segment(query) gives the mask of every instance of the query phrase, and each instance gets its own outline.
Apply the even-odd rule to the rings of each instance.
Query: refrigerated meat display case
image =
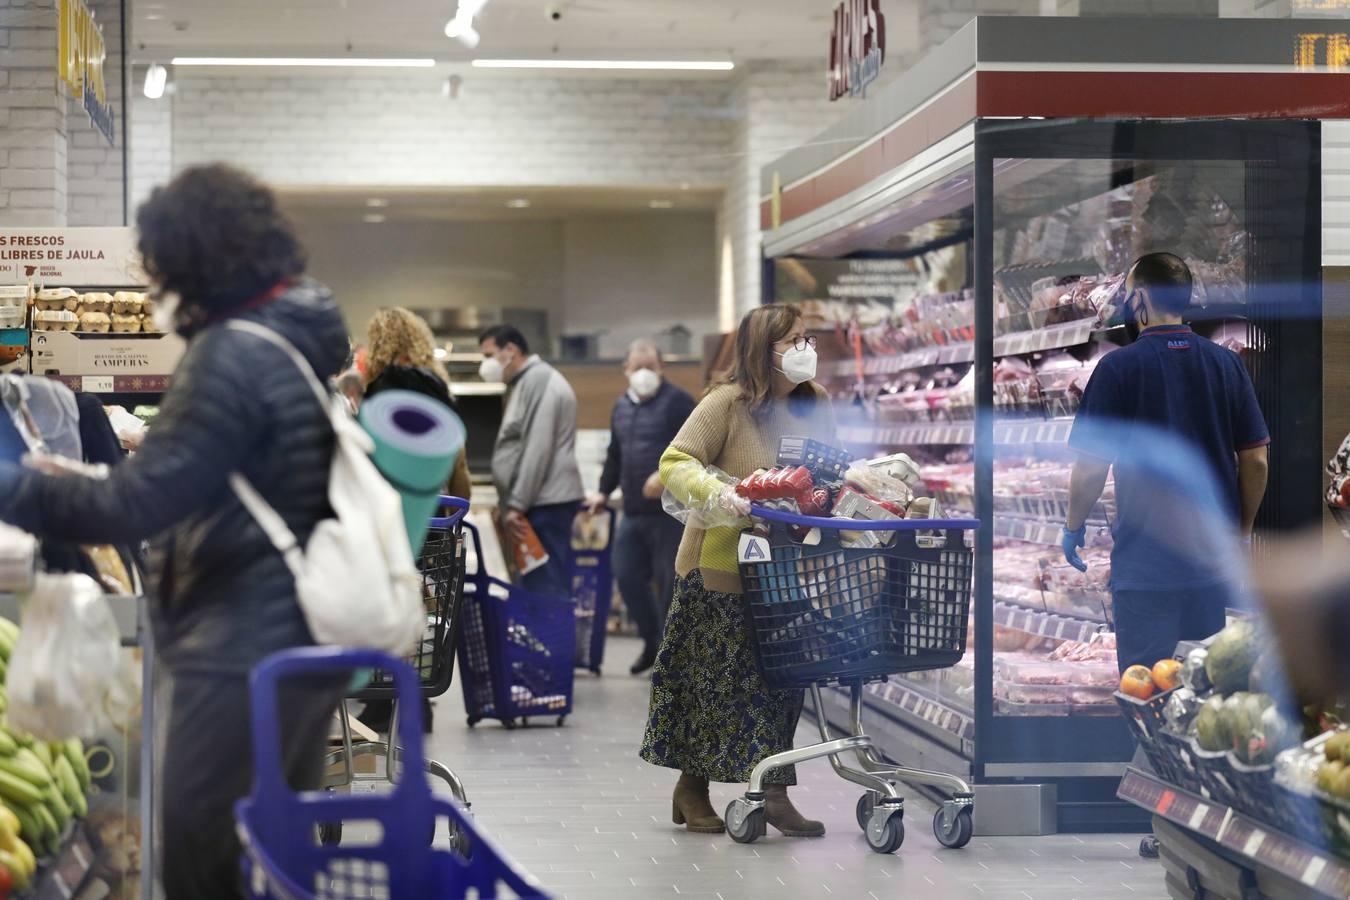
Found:
[[[1059,546],[1073,457],[1066,445],[1082,391],[1098,361],[1127,341],[1120,315],[1125,271],[1141,253],[1165,249],[1185,258],[1196,280],[1188,320],[1197,331],[1242,355],[1272,434],[1270,488],[1257,525],[1266,534],[1316,523],[1321,517],[1321,208],[1321,119],[1350,116],[1350,75],[1308,69],[1292,52],[1305,23],[1261,20],[1181,21],[981,17],[831,130],[763,170],[762,218],[767,298],[799,303],[823,340],[819,379],[835,397],[842,441],[860,457],[905,450],[920,462],[928,491],[947,509],[979,518],[970,650],[960,666],[869,685],[869,709],[881,715],[884,749],[899,759],[966,773],[978,784],[977,828],[987,834],[1146,828],[1147,819],[1115,796],[1134,745],[1111,697],[1118,680],[1113,639],[1109,557],[1115,502],[1111,484],[1089,518],[1086,574],[1065,565]],[[844,716],[834,697],[825,712],[831,720]]]

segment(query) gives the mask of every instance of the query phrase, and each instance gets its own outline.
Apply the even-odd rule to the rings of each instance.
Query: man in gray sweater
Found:
[[[534,593],[570,596],[571,527],[584,493],[575,453],[577,402],[571,386],[557,370],[531,353],[525,337],[514,326],[500,325],[487,329],[478,340],[484,356],[479,375],[487,382],[503,382],[508,386],[504,411],[493,454],[492,469],[507,534],[519,538],[531,526],[549,555],[548,563],[521,577],[520,586]]]

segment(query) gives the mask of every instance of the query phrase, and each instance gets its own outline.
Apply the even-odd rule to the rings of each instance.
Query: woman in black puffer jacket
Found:
[[[102,481],[48,476],[7,466],[0,472],[0,518],[43,537],[83,543],[131,543],[153,538],[152,582],[157,582],[151,609],[158,659],[173,679],[160,796],[163,843],[162,876],[166,895],[175,899],[239,897],[239,850],[231,806],[253,786],[247,675],[259,661],[278,650],[312,643],[285,561],[228,488],[227,477],[236,470],[246,476],[303,542],[319,521],[330,515],[326,492],[334,439],[328,416],[291,360],[265,339],[221,326],[234,317],[267,325],[298,348],[324,383],[339,370],[347,351],[347,330],[327,289],[303,277],[304,252],[270,189],[236,169],[217,165],[188,169],[152,195],[139,211],[140,249],[157,292],[180,297],[171,325],[190,342],[141,450]],[[327,729],[343,688],[328,679],[291,684],[282,695],[283,765],[296,788],[319,787]]]

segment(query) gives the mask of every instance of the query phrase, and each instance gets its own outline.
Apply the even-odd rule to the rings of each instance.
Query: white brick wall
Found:
[[[821,132],[849,110],[846,103],[829,103],[823,63],[759,63],[750,65],[735,88],[734,105],[738,113],[731,145],[732,165],[727,185],[722,222],[732,241],[735,306],[737,317],[760,303],[761,294],[760,177],[762,168]]]
[[[728,105],[732,85],[724,80],[669,82],[634,80],[519,78],[466,75],[457,101],[441,97],[442,76],[428,73],[358,74],[341,73],[225,76],[181,70],[176,71],[171,159],[174,169],[215,160],[232,161],[277,184],[467,185],[722,185],[727,165],[725,153],[733,126]]]
[[[0,113],[0,224],[47,226],[66,224],[67,148],[65,101],[58,91],[56,71],[56,9],[54,0],[9,0],[0,7]]]
[[[136,211],[154,188],[167,182],[172,174],[173,97],[169,94],[157,101],[145,98],[142,92],[133,89],[129,113],[130,178],[128,218],[134,224]],[[134,71],[131,83],[134,87],[144,75],[143,71]]]

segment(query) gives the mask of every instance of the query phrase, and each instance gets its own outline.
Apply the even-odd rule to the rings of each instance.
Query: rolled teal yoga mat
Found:
[[[440,402],[421,394],[402,390],[383,391],[361,404],[358,420],[374,440],[375,448],[372,458],[377,467],[402,496],[405,521],[414,556],[419,553],[424,542],[429,520],[436,511],[439,496],[464,446],[465,428],[457,415]]]

